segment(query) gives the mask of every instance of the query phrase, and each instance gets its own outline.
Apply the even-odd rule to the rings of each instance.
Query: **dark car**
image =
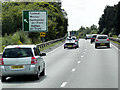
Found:
[[[86,33],[85,40],[90,39],[91,39],[92,34],[87,34]]]
[[[95,42],[95,41],[97,34],[92,34],[91,41],[90,40],[91,43]]]

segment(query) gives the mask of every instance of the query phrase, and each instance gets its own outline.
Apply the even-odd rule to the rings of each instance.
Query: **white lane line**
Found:
[[[72,69],[72,72],[76,71],[74,70],[76,69]]]
[[[59,87],[65,87],[67,83],[68,82],[63,82],[61,86]]]
[[[81,61],[78,61],[78,65],[80,62]]]
[[[120,51],[115,45],[111,44],[113,47],[119,51]]]
[[[83,58],[83,56],[80,57]]]

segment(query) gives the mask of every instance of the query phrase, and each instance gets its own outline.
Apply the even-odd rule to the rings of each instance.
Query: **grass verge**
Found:
[[[110,40],[110,41],[119,45],[120,45],[120,43],[115,41]]]
[[[59,44],[63,42],[64,40],[60,41],[59,41],[55,43],[49,45],[43,48],[39,48],[41,52],[42,51],[48,49],[51,47],[52,47]]]

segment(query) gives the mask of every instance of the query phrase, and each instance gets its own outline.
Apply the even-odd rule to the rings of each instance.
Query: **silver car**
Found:
[[[97,35],[95,42],[95,48],[97,48],[99,46],[107,46],[107,48],[110,48],[110,41],[107,35]]]
[[[75,48],[75,49],[79,47],[78,38],[77,40],[75,36],[71,36],[73,37],[68,37],[65,42],[64,45],[64,49],[67,48]]]
[[[4,51],[3,52],[2,58],[0,60],[1,72],[2,76],[1,81],[3,81],[1,82],[6,81],[6,77],[20,76],[29,75],[29,76],[32,75],[35,79],[39,79],[40,74],[42,76],[46,75],[45,74],[45,63],[43,59],[42,57],[41,59],[41,56],[45,56],[47,54],[43,53],[40,53],[40,52],[36,45],[13,45],[5,47]]]

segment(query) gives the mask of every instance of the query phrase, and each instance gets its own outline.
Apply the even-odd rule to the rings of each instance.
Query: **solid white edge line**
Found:
[[[51,51],[49,52],[47,52],[47,54],[51,53],[57,49],[61,47],[63,47],[63,43],[61,46],[59,46]]]
[[[112,46],[120,52],[120,50],[117,48],[119,47],[117,47],[111,43]]]
[[[68,82],[63,82],[61,86],[59,87],[65,87],[67,83]]]
[[[72,69],[72,73],[73,72],[77,69]]]

